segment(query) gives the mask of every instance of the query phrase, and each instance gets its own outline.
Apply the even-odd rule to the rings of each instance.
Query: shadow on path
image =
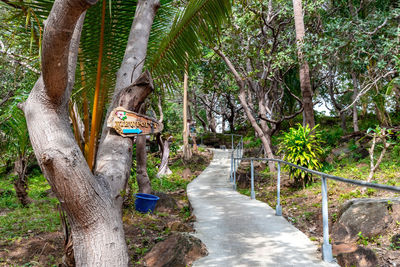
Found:
[[[337,266],[339,265],[324,263],[317,254],[317,248],[303,233],[286,221],[283,217],[275,216],[275,211],[265,203],[251,199],[234,191],[229,181],[230,167],[230,151],[214,150],[214,157],[209,167],[192,182],[188,186],[187,192],[197,220],[195,223],[196,237],[200,238],[207,247],[209,255],[196,261],[193,266],[222,266],[226,267],[235,266]]]

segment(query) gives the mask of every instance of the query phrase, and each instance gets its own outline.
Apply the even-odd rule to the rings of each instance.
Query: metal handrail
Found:
[[[241,135],[241,138],[239,142],[235,148],[234,149],[232,144],[231,164],[230,181],[233,185],[234,190],[236,190],[236,170],[238,166],[236,163],[236,160],[233,159],[235,159],[234,154],[236,154],[236,159],[243,156],[243,138]],[[240,163],[240,160],[239,161]]]
[[[400,193],[400,187],[385,185],[358,180],[354,180],[328,174],[303,167],[280,159],[260,158],[243,158],[242,155],[239,157],[234,157],[234,154],[232,150],[231,161],[231,182],[233,182],[233,189],[236,189],[236,161],[251,161],[251,199],[255,199],[254,182],[254,168],[253,161],[270,161],[277,162],[278,167],[277,178],[277,202],[275,215],[282,216],[282,208],[280,204],[280,192],[281,164],[285,164],[307,172],[321,176],[322,184],[321,182],[322,205],[323,229],[323,239],[322,252],[323,260],[327,262],[333,262],[332,247],[329,241],[329,231],[328,210],[327,179],[329,179],[347,183],[361,186],[368,187]],[[232,181],[232,175],[234,178]]]

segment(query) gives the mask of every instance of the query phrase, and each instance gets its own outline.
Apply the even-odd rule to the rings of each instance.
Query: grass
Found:
[[[4,192],[0,198],[0,211],[2,210],[3,214],[0,218],[0,241],[8,241],[31,236],[36,233],[57,231],[60,227],[60,221],[57,206],[58,200],[47,196],[46,192],[50,187],[44,177],[37,171],[28,176],[29,190],[29,196],[34,202],[27,207],[22,207],[18,202],[12,183],[11,177],[7,177],[0,180],[0,188],[2,188]]]
[[[49,203],[35,204],[35,203],[26,208],[19,208],[14,210],[10,212],[5,216],[0,216],[0,231],[1,241],[8,241],[16,239],[21,238],[32,236],[38,233],[45,232],[51,232],[59,230],[60,226],[60,221],[59,217],[58,212],[55,211],[55,204],[51,202]]]

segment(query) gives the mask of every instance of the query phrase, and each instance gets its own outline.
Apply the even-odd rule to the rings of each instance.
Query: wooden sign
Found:
[[[107,121],[107,127],[114,128],[121,136],[126,137],[132,137],[140,135],[148,135],[157,133],[161,132],[163,128],[163,124],[154,119],[141,114],[136,113],[125,109],[121,107],[116,107],[112,112],[109,117]]]

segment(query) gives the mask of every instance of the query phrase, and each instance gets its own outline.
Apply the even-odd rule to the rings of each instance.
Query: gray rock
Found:
[[[337,256],[337,261],[340,266],[344,266],[365,267],[377,267],[378,265],[378,260],[374,252],[370,249],[359,246],[358,246],[357,250],[353,252],[347,253],[342,253]]]
[[[390,226],[400,219],[400,199],[355,199],[349,201],[343,206],[339,212],[337,221],[334,225],[332,231],[332,239],[337,242],[351,243],[357,241],[360,231],[364,237],[372,238],[385,233]]]
[[[190,266],[195,260],[208,254],[207,250],[205,246],[201,241],[201,240],[191,235],[182,233],[175,233],[168,237],[165,241],[157,243],[149,253],[148,252],[144,258],[145,263],[146,261],[146,266],[157,267],[165,267],[169,266],[180,267]]]
[[[170,195],[162,192],[157,192],[153,191],[152,194],[157,196],[160,198],[157,202],[155,209],[155,211],[160,212],[172,212],[176,207],[177,209],[177,203],[175,199]]]

